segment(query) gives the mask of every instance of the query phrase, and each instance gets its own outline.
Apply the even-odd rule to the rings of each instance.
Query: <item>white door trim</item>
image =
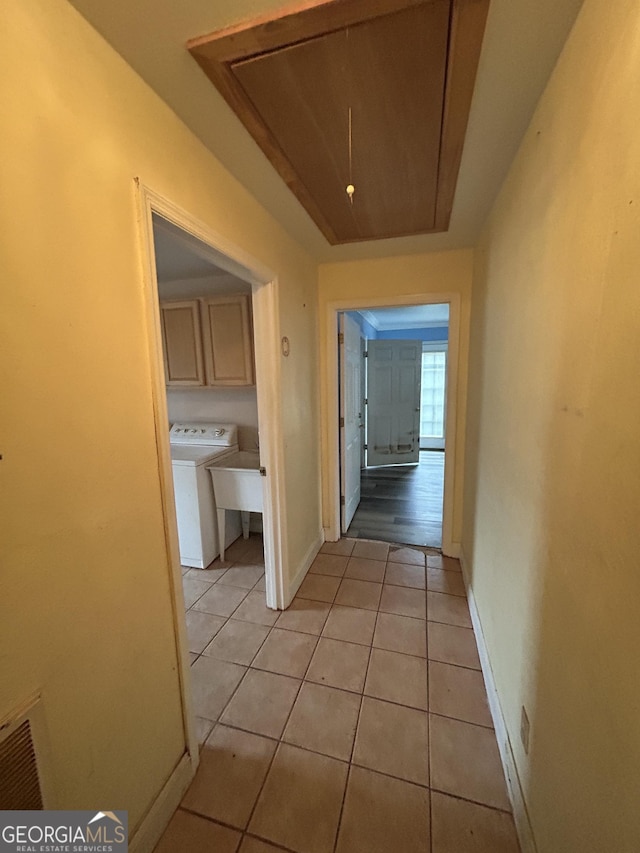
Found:
[[[140,247],[143,264],[143,280],[149,360],[149,368],[167,557],[170,564],[174,631],[176,638],[186,746],[195,772],[198,762],[198,748],[190,687],[188,655],[169,439],[166,390],[153,236],[152,215],[155,213],[208,246],[211,252],[211,260],[251,284],[254,316],[254,334],[261,461],[268,473],[263,482],[264,498],[263,522],[265,549],[266,601],[269,607],[280,609],[285,608],[288,593],[282,568],[287,563],[285,517],[282,512],[284,489],[281,413],[278,404],[280,398],[280,381],[278,287],[277,277],[257,260],[197,219],[136,179]]]
[[[356,417],[356,412],[360,407],[362,386],[360,374],[361,364],[361,331],[356,321],[344,312],[340,317],[340,332],[342,339],[340,344],[340,399],[341,423],[341,530],[346,531],[351,523],[360,501],[361,479],[362,411]],[[357,357],[357,387],[354,383],[353,374],[354,352]],[[353,447],[357,443],[357,457]]]
[[[326,307],[326,365],[325,386],[327,390],[327,411],[324,420],[327,431],[327,456],[324,467],[328,477],[327,492],[329,496],[328,519],[325,535],[326,541],[336,541],[340,536],[339,418],[337,316],[339,312],[384,307],[449,303],[449,354],[447,368],[447,386],[443,520],[442,550],[446,555],[458,556],[459,544],[453,542],[453,523],[457,418],[458,364],[459,357],[461,298],[459,293],[424,293],[422,294],[400,295],[371,298],[356,298],[329,302]]]

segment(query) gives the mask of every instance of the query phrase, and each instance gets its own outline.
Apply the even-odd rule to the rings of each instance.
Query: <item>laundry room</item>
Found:
[[[248,530],[256,534],[262,532],[262,515],[258,512],[245,513],[233,508],[218,518],[212,490],[213,480],[207,467],[234,454],[234,465],[242,457],[242,464],[259,469],[258,413],[254,358],[251,285],[225,267],[225,259],[213,255],[209,247],[160,217],[154,216],[153,231],[160,320],[166,384],[166,397],[181,564],[194,568],[207,568],[224,548]]]
[[[240,449],[256,449],[258,440],[257,400],[254,377],[251,299],[251,286],[206,257],[206,247],[160,218],[154,217],[154,240],[159,297],[163,326],[167,383],[167,405],[170,422],[195,421],[200,422],[217,421],[237,424]],[[210,353],[216,344],[207,333],[212,325],[225,336],[216,352]],[[167,354],[172,359],[173,376],[167,363]],[[169,320],[167,313],[173,309],[173,315]],[[167,329],[172,339],[166,340]],[[192,318],[187,318],[187,308]]]

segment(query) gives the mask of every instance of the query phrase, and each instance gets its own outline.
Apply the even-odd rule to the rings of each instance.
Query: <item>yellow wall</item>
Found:
[[[636,853],[640,840],[640,681],[638,677],[640,576],[640,295],[640,7],[636,0],[587,0],[503,188],[477,252],[473,290],[463,548],[536,840],[539,853]],[[529,757],[519,745],[520,708],[526,705],[532,725]]]
[[[0,341],[3,376],[0,461],[2,545],[0,718],[32,691],[43,690],[60,807],[126,809],[135,828],[184,751],[153,422],[140,255],[136,225],[135,176],[244,249],[279,275],[281,333],[290,336],[292,355],[283,366],[281,407],[284,411],[290,569],[293,573],[320,529],[318,476],[315,335],[316,268],[310,259],[252,199],[88,24],[62,0],[13,0],[3,5],[0,53],[1,150],[0,163]]]
[[[467,380],[468,344],[473,254],[470,249],[372,260],[324,264],[319,267],[319,303],[321,394],[323,409],[323,515],[325,528],[329,525],[330,506],[333,499],[327,488],[327,476],[333,462],[330,458],[326,411],[329,394],[336,394],[337,378],[328,381],[326,344],[327,336],[328,308],[331,303],[350,302],[355,307],[367,305],[367,300],[390,297],[415,297],[418,304],[426,294],[459,294],[461,307],[458,375],[456,453],[453,511],[453,543],[460,543],[462,518],[465,419]]]

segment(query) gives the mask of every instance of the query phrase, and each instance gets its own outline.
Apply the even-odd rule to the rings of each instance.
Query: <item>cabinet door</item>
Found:
[[[249,296],[242,294],[232,294],[212,297],[202,300],[203,312],[203,331],[207,384],[214,386],[232,386],[253,385],[253,352],[249,300]]]
[[[166,380],[168,386],[201,386],[205,384],[202,349],[202,342],[198,300],[186,300],[188,301],[162,302],[160,306]]]

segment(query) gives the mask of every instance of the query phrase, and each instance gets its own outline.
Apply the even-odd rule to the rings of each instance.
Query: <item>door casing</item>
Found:
[[[341,422],[341,528],[343,532],[347,531],[360,500],[361,458],[362,432],[361,427],[363,415],[361,408],[362,389],[360,372],[362,360],[361,355],[361,332],[356,322],[348,314],[340,314],[341,352],[340,366]]]
[[[153,235],[153,213],[158,215],[206,245],[211,251],[211,260],[252,285],[252,292],[256,370],[256,385],[261,446],[261,461],[267,472],[263,487],[264,504],[263,523],[265,551],[266,601],[269,607],[282,609],[288,600],[288,585],[282,569],[288,562],[286,528],[286,517],[282,509],[284,497],[284,474],[281,413],[279,407],[281,380],[278,344],[280,337],[277,304],[278,278],[253,257],[165,198],[136,179],[140,246],[143,269],[144,294],[150,375],[160,487],[172,602],[186,747],[194,774],[199,760],[199,754],[190,687],[189,664],[169,439],[166,389]]]

